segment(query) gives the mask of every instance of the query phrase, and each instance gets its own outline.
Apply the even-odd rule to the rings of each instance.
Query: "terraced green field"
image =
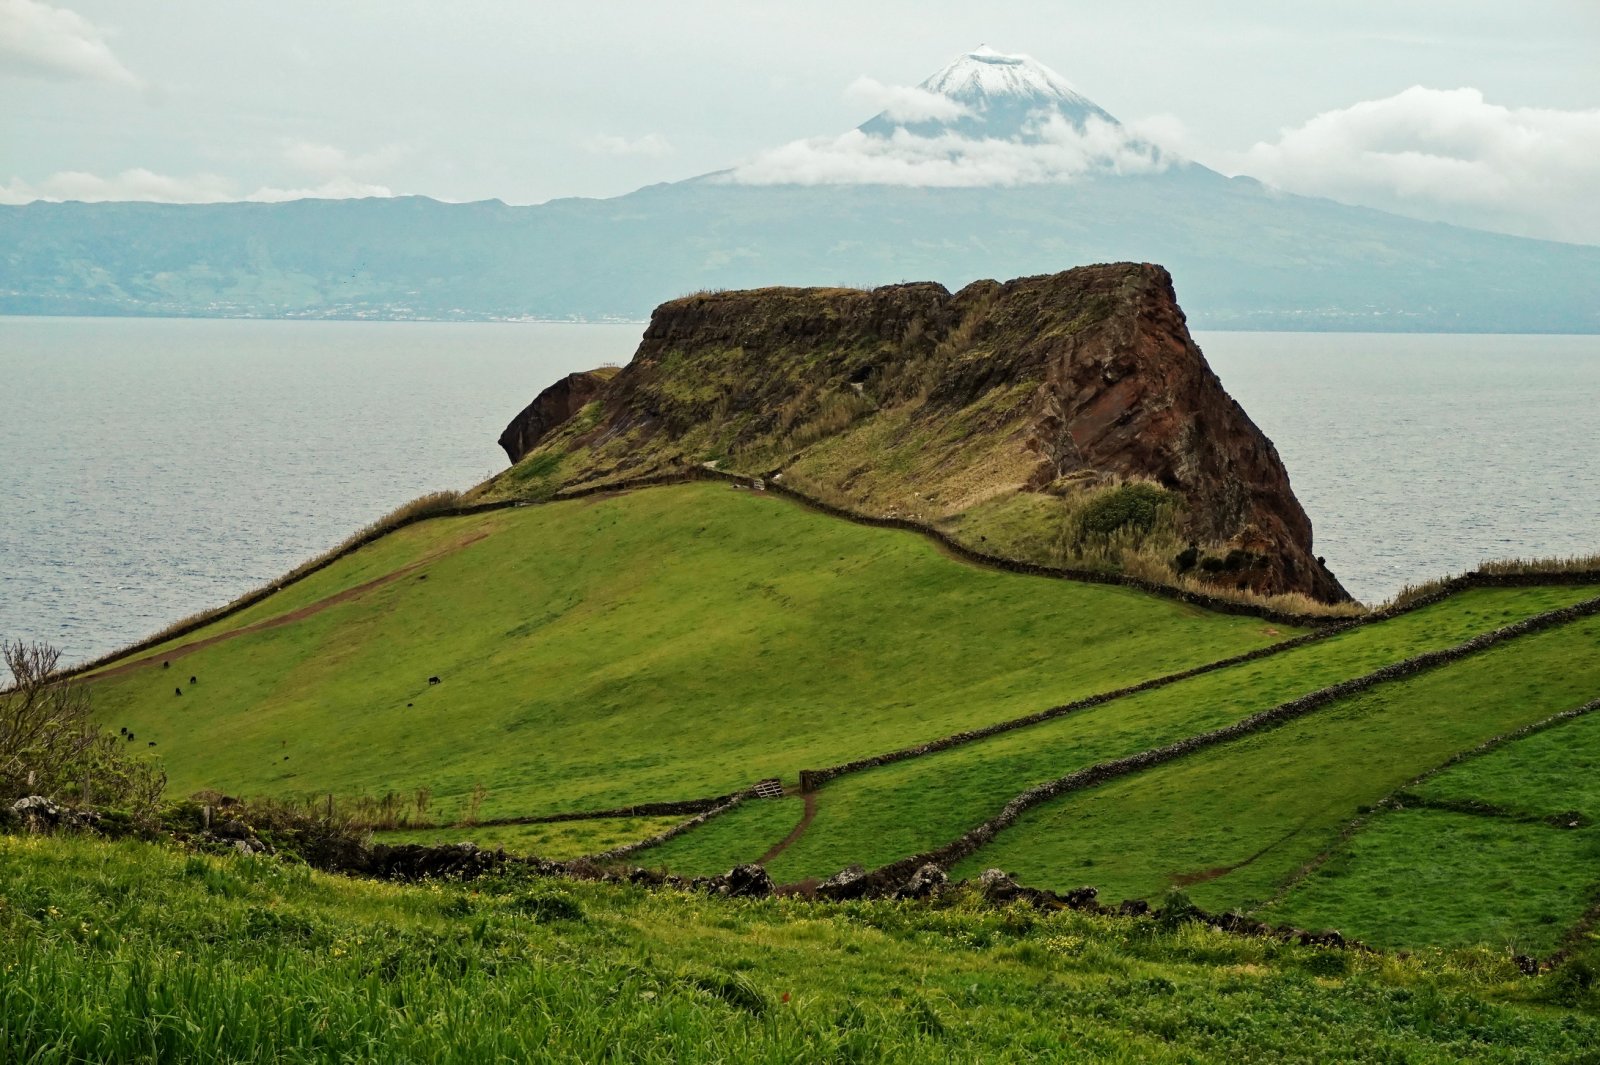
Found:
[[[1449,767],[1401,794],[1399,809],[1386,808],[1363,821],[1352,836],[1265,911],[1276,919],[1338,925],[1380,946],[1493,942],[1523,953],[1543,955],[1570,941],[1572,929],[1600,897],[1600,828],[1596,827],[1600,786],[1593,774],[1600,745],[1600,715],[1590,713],[1555,725]]]
[[[1475,589],[1415,612],[1342,633],[1324,640],[959,747],[838,778],[818,790],[816,817],[804,835],[771,863],[770,872],[783,883],[828,875],[852,863],[875,866],[946,843],[993,814],[1026,788],[1095,763],[1130,754],[1215,728],[1329,685],[1427,651],[1450,647],[1476,635],[1552,609],[1593,598],[1597,588],[1545,588]],[[771,825],[741,810],[682,839],[638,855],[640,861],[672,863],[691,846],[700,865],[726,867],[764,854],[798,820],[798,812]]]
[[[1410,780],[1485,740],[1584,704],[1600,689],[1600,621],[1593,617],[1510,641],[1450,666],[1377,687],[1296,720],[1037,807],[958,868],[959,873],[995,866],[1018,872],[1025,881],[1060,887],[1094,883],[1108,898],[1156,898],[1179,887],[1206,909],[1249,908],[1267,902],[1305,864],[1339,843],[1340,828]],[[1589,903],[1582,883],[1570,883],[1579,911]]]
[[[1513,812],[1543,817],[1574,811],[1590,823],[1600,822],[1600,715],[1588,714],[1535,733],[1454,766],[1409,790],[1427,801],[1485,803]]]
[[[947,558],[918,536],[842,523],[778,499],[714,484],[692,484],[413,525],[218,624],[141,657],[142,666],[104,671],[93,686],[97,712],[108,728],[126,727],[163,757],[178,795],[206,786],[243,794],[370,794],[431,788],[439,815],[449,818],[476,784],[486,789],[482,817],[520,816],[710,795],[1010,717],[1273,643],[1295,632],[1250,618],[1220,616],[1130,590],[985,571]]]
[[[1488,944],[1510,952],[1545,957],[1560,946],[1600,893],[1600,839],[1594,831],[1563,831],[1552,826],[1429,809],[1407,809],[1379,816],[1277,904],[1265,908],[1262,915],[1274,921],[1318,928],[1333,927],[1374,946],[1389,948]]]

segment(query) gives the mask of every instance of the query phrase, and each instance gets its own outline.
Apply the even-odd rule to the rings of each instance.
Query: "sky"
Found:
[[[605,196],[762,160],[793,143],[840,135],[959,54],[983,44],[1036,57],[1122,121],[1170,151],[1292,191],[1531,236],[1600,244],[1600,4],[1594,0],[1275,2],[874,3],[554,2],[371,0],[0,0],[0,202],[57,199],[215,200],[403,194],[530,204],[567,196]]]

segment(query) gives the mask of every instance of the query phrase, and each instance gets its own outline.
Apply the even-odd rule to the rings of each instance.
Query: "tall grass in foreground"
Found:
[[[348,536],[333,547],[308,559],[281,576],[221,606],[200,611],[180,619],[130,645],[108,653],[74,668],[73,672],[85,672],[145,648],[153,646],[250,605],[314,572],[345,553],[391,532],[405,524],[454,509],[462,504],[462,493],[454,490],[443,490],[421,496],[396,508]]]
[[[414,1061],[869,1062],[1097,1060],[1138,1061],[1580,1061],[1600,1042],[1594,993],[1561,973],[1527,982],[1503,952],[1423,952],[1404,959],[1234,937],[1173,917],[1135,920],[984,907],[967,895],[936,904],[866,903],[827,908],[793,900],[745,901],[509,876],[487,881],[407,887],[326,877],[267,858],[189,856],[149,844],[0,837],[0,1060],[38,1063],[76,1061]]]

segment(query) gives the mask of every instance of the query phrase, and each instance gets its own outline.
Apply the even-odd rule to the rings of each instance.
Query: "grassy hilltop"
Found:
[[[793,782],[800,770],[928,740],[1272,644],[1298,631],[1252,618],[1217,615],[1124,589],[985,571],[949,558],[918,537],[839,522],[771,496],[710,484],[692,484],[414,524],[244,611],[103,671],[94,695],[104,722],[156,743],[180,794],[207,786],[233,792],[375,794],[429,787],[446,816],[457,813],[476,784],[486,788],[483,817],[514,817],[724,794],[771,775]]]

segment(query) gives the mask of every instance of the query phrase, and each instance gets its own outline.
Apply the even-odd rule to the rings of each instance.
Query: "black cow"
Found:
[[[431,685],[437,685],[441,683],[441,680],[439,676],[432,676],[428,678],[428,683]]]

